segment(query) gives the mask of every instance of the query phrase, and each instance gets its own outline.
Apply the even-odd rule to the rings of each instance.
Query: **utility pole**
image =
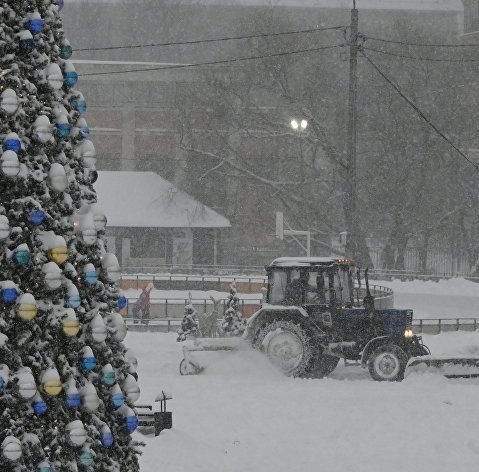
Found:
[[[357,67],[358,45],[358,11],[356,8],[356,0],[353,0],[353,8],[351,11],[351,18],[349,42],[350,46],[349,92],[348,121],[347,162],[345,208],[345,219],[347,235],[346,244],[346,256],[350,258],[354,258],[358,256],[358,230],[356,206],[357,185],[356,184],[356,171],[357,117]]]

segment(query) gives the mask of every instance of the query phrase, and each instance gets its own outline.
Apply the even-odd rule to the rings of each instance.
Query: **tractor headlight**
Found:
[[[413,336],[413,332],[412,329],[406,329],[404,332],[404,337],[409,338],[411,338]]]

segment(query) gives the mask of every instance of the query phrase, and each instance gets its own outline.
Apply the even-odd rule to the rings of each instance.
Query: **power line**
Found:
[[[184,64],[151,68],[143,69],[134,69],[119,71],[115,71],[97,72],[80,74],[79,77],[90,76],[111,75],[135,72],[142,72],[188,68],[210,65],[218,65],[238,62],[263,59],[290,55],[299,54],[344,47],[344,44],[336,44],[338,45],[333,45],[299,50],[268,54],[259,56],[253,56],[236,58],[188,64]]]
[[[479,166],[475,163],[462,151],[442,132],[441,132],[437,126],[433,124],[429,118],[421,111],[417,105],[402,92],[401,88],[388,77],[365,53],[362,49],[360,51],[363,56],[376,71],[382,76],[384,80],[392,86],[395,90],[416,112],[433,130],[455,150],[461,156],[467,161],[477,170],[479,170]]]
[[[391,56],[396,57],[416,60],[423,61],[440,62],[463,63],[474,63],[479,62],[479,59],[462,59],[440,58],[435,58],[419,56],[416,56],[388,51],[373,48],[369,47],[363,46],[363,49],[373,52]]]
[[[76,52],[85,51],[118,50],[123,49],[129,49],[149,47],[159,47],[168,46],[185,45],[198,44],[236,40],[242,40],[256,38],[272,37],[279,36],[297,34],[320,32],[334,30],[344,29],[344,26],[332,26],[330,27],[318,27],[301,30],[271,33],[261,33],[231,37],[214,38],[210,38],[198,40],[192,40],[171,42],[157,43],[123,46],[115,46],[92,48],[85,48],[75,49]]]
[[[369,40],[387,43],[397,44],[410,46],[423,47],[436,47],[449,48],[472,47],[479,47],[479,43],[463,44],[465,43],[455,44],[445,44],[423,43],[419,43],[397,40],[387,39],[383,38],[373,37],[362,34],[362,38],[365,40]]]

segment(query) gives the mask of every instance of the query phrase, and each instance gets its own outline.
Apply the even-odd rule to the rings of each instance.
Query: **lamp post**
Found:
[[[311,250],[310,247],[310,238],[311,236],[310,231],[301,231],[290,229],[283,229],[283,218],[281,212],[277,212],[277,237],[283,240],[283,235],[287,235],[292,236],[295,241],[305,250],[308,257],[310,257]],[[295,131],[300,132],[305,131],[308,126],[308,121],[305,119],[292,119],[290,123],[291,128]],[[306,248],[298,241],[297,236],[306,236]],[[301,180],[304,181],[303,162],[300,162],[300,166]],[[302,141],[300,141],[300,156],[302,161],[303,159]],[[278,232],[279,226],[280,230]]]
[[[305,131],[308,126],[308,121],[305,119],[292,119],[290,123],[291,127],[294,131],[301,132]],[[303,160],[303,154],[302,139],[300,142],[300,156],[301,160]],[[301,175],[301,179],[304,180],[303,167],[302,162],[301,163],[301,168],[300,166]]]

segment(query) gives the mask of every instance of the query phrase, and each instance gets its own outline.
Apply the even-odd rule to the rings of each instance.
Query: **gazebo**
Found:
[[[108,251],[116,253],[123,267],[146,267],[159,266],[167,264],[180,265],[202,264],[209,265],[218,263],[218,252],[220,232],[231,226],[229,220],[184,192],[178,189],[171,183],[153,172],[98,171],[99,177],[94,185],[98,199],[98,204],[107,216],[107,228],[106,232]]]

